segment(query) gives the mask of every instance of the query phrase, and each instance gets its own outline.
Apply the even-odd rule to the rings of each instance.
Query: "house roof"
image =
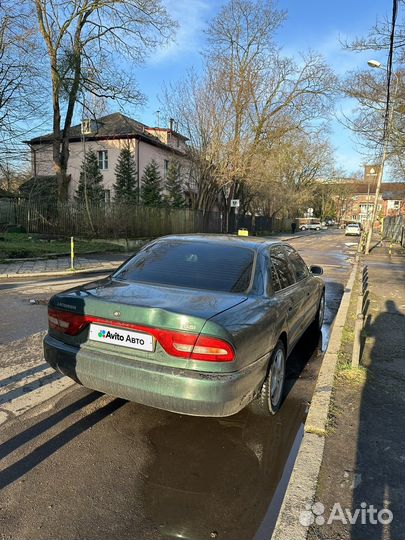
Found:
[[[176,131],[169,128],[156,127],[150,127],[146,126],[146,128],[150,131],[161,132],[165,132],[170,133],[181,139],[185,141],[189,140],[188,138]]]
[[[392,200],[405,199],[405,183],[401,183],[381,183],[381,195],[384,200]]]
[[[396,199],[400,198],[405,197],[405,183],[401,182],[384,182],[381,184],[381,188],[380,192],[383,199]],[[351,184],[353,192],[353,195],[367,194],[370,188],[370,194],[374,196],[376,189],[376,182],[370,184],[364,181],[360,181]]]
[[[175,153],[183,154],[183,153],[161,142],[157,137],[146,131],[147,129],[151,129],[146,125],[117,112],[91,121],[92,129],[92,133],[86,136],[86,140],[98,140],[130,138],[136,138],[157,146],[167,149],[168,147]],[[54,139],[53,133],[49,133],[24,142],[31,145],[40,144],[50,144]],[[75,142],[80,141],[82,137],[81,128],[81,124],[70,127],[69,134],[69,142]],[[184,139],[186,139],[175,132],[171,132]]]

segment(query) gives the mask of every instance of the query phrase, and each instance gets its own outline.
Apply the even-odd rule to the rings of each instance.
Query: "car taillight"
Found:
[[[131,323],[110,320],[90,315],[82,315],[52,308],[48,308],[48,318],[49,328],[68,335],[76,335],[83,331],[85,327],[92,323],[104,324],[108,326],[143,332],[154,336],[166,352],[173,356],[186,359],[219,362],[228,362],[234,359],[234,349],[227,341],[212,337],[195,334],[183,333],[175,331],[146,327]]]
[[[162,330],[158,330],[156,336],[157,339],[166,352],[173,356],[195,360],[222,362],[232,361],[234,358],[234,349],[229,343],[223,340],[216,338],[194,334],[188,334],[171,331]]]
[[[49,327],[63,333],[70,335],[76,335],[82,331],[88,323],[85,316],[70,312],[48,308],[48,319]]]
[[[191,359],[200,360],[222,362],[232,361],[234,358],[234,349],[229,343],[223,340],[206,336],[199,335],[190,357]]]

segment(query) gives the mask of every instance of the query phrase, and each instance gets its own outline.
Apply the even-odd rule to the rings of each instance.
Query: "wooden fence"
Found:
[[[0,230],[7,224],[22,226],[28,233],[38,233],[51,235],[106,238],[104,239],[155,237],[170,234],[201,233],[225,233],[226,219],[220,212],[205,212],[188,209],[158,208],[112,203],[99,206],[92,206],[87,210],[85,206],[70,203],[38,204],[22,200],[0,199]],[[251,234],[264,234],[290,230],[290,220],[282,219],[273,219],[263,216],[239,215],[231,214],[229,221],[229,232],[235,233],[239,228],[247,228]]]
[[[405,248],[405,216],[390,216],[383,219],[383,237],[388,239],[394,242],[399,243]]]
[[[177,234],[201,232],[217,233],[221,231],[222,225],[221,214],[213,212],[205,213],[198,211],[187,209],[155,208],[133,205],[122,205],[114,204],[90,207],[88,210],[83,206],[71,204],[45,204],[41,205],[29,203],[25,201],[8,201],[0,204],[0,223],[20,225],[28,232],[66,236],[113,238],[155,237],[167,234]]]

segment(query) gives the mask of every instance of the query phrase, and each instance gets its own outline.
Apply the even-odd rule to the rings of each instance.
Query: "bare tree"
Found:
[[[250,208],[251,213],[260,213],[271,218],[278,217],[287,217],[292,218],[302,215],[303,211],[310,206],[314,206],[320,179],[329,178],[335,174],[334,167],[333,150],[324,136],[303,133],[290,133],[272,147],[272,151],[262,155],[257,155],[254,163],[255,177],[251,187],[256,193]]]
[[[387,73],[383,65],[381,69],[372,69],[368,68],[349,73],[341,85],[342,93],[347,96],[356,100],[357,105],[352,116],[344,118],[344,123],[351,129],[364,149],[365,155],[373,158],[380,153],[384,135],[384,123],[386,111],[387,93]],[[404,82],[405,70],[405,20],[402,9],[402,20],[397,23],[394,38],[394,46],[396,65],[391,77],[391,93],[390,98],[393,109],[392,117],[388,131],[385,135],[388,143],[388,152],[387,159],[395,176],[404,179],[405,175],[403,156],[405,148],[405,86]],[[354,52],[363,51],[369,51],[371,59],[374,51],[388,51],[390,46],[390,36],[392,28],[391,21],[386,18],[379,21],[373,26],[365,37],[359,37],[352,41],[344,43],[345,48]]]
[[[23,3],[19,3],[8,0],[1,0],[0,5],[0,162],[17,161],[21,156],[21,137],[31,129],[30,122],[41,115],[43,102],[41,94],[38,89],[40,74],[37,64],[34,60],[35,54],[36,35],[32,25],[32,11]]]
[[[273,147],[288,134],[310,129],[314,119],[318,120],[328,114],[336,81],[334,75],[319,55],[311,52],[295,61],[282,55],[274,40],[274,34],[285,17],[285,13],[277,10],[271,2],[260,0],[229,0],[208,27],[208,49],[204,51],[205,71],[199,79],[193,74],[179,85],[166,91],[164,101],[168,112],[179,121],[181,127],[190,138],[196,171],[197,182],[200,193],[197,206],[202,208],[216,200],[221,191],[227,212],[230,208],[230,200],[250,193],[244,184],[252,182],[255,176],[254,166],[256,156],[271,152]]]
[[[97,98],[130,101],[138,104],[143,98],[135,85],[132,68],[144,60],[147,53],[159,44],[165,43],[171,36],[175,26],[162,4],[160,0],[71,0],[67,2],[63,0],[34,0],[39,28],[45,46],[49,62],[52,93],[53,125],[53,160],[59,188],[59,199],[66,200],[68,183],[66,172],[69,158],[69,130],[71,126],[76,104],[83,93],[88,92]]]

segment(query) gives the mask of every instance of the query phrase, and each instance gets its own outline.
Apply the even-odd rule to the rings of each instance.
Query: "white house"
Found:
[[[95,120],[84,121],[84,130],[81,124],[74,126],[70,129],[69,140],[70,155],[67,172],[70,177],[69,188],[69,199],[73,198],[78,185],[84,153],[92,149],[97,155],[100,169],[103,175],[105,194],[107,203],[113,196],[113,186],[115,182],[115,169],[121,149],[129,145],[137,164],[138,186],[145,168],[154,158],[160,168],[163,181],[166,177],[169,161],[175,158],[180,164],[181,176],[186,187],[189,183],[190,166],[186,156],[187,143],[188,139],[174,130],[172,119],[168,128],[150,127],[134,120],[120,113],[114,113]],[[52,147],[53,133],[37,137],[27,142],[31,150],[31,165],[33,177],[50,176],[54,175],[52,155]]]

